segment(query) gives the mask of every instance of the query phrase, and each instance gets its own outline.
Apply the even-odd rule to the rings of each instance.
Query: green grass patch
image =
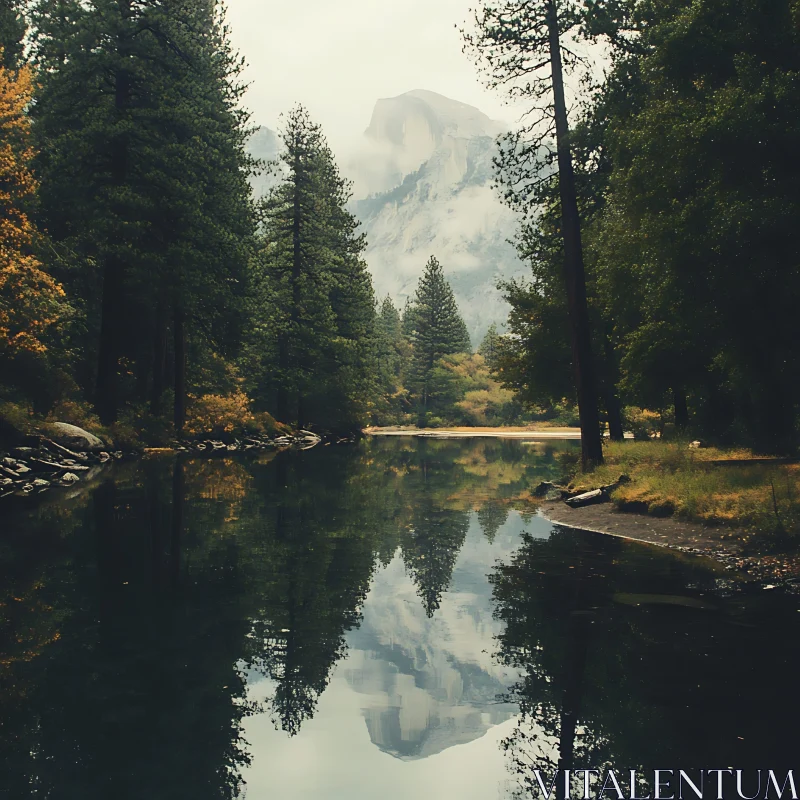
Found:
[[[657,516],[671,516],[710,525],[729,526],[749,533],[775,537],[800,532],[800,464],[759,463],[758,456],[747,450],[725,450],[714,448],[693,449],[685,442],[638,442],[610,443],[605,448],[606,463],[588,474],[576,471],[570,487],[576,489],[588,489],[615,483],[623,473],[632,479],[615,490],[612,495],[613,502],[622,509],[641,511]],[[713,462],[744,460],[750,462],[722,465]]]

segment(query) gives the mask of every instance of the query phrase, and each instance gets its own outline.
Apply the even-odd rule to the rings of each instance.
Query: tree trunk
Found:
[[[95,405],[102,424],[111,424],[117,420],[119,402],[118,393],[118,371],[120,346],[119,323],[122,276],[122,266],[119,260],[109,256],[104,263],[101,308],[101,321],[97,368]]]
[[[159,416],[162,410],[161,403],[166,383],[167,339],[167,316],[164,300],[159,300],[157,308],[153,346],[153,365],[151,395],[151,413],[155,416]]]
[[[572,343],[573,364],[579,407],[582,447],[582,463],[585,470],[603,463],[602,440],[600,430],[597,389],[594,369],[580,225],[564,89],[557,6],[555,0],[548,0],[548,25],[555,115],[565,261],[565,274]]]
[[[122,309],[125,266],[116,254],[106,254],[103,265],[103,277],[100,339],[98,351],[96,397],[96,407],[102,423],[110,424],[116,421],[119,407],[118,386],[118,368],[121,351],[120,318]],[[122,187],[128,178],[128,138],[126,133],[122,132],[114,136],[110,143],[110,173],[112,185]],[[121,123],[129,113],[132,85],[131,76],[123,66],[114,72],[114,102],[117,121]],[[117,56],[123,63],[129,52],[129,38],[123,28],[117,38]],[[131,11],[130,0],[119,0],[122,20],[128,21]]]
[[[279,336],[278,348],[279,346],[279,370],[281,383],[278,387],[277,394],[277,419],[282,422],[286,423],[290,421],[289,414],[289,393],[286,384],[289,368],[289,358],[287,334],[282,332]]]
[[[292,321],[291,334],[296,337],[300,328],[300,304],[301,300],[300,283],[303,274],[302,225],[302,215],[303,209],[300,200],[300,189],[301,171],[299,142],[296,142],[294,166],[294,188],[292,216]],[[302,422],[300,418],[303,412],[303,393],[302,382],[298,373],[297,390],[296,422],[299,428]],[[296,370],[299,364],[293,364]]]
[[[175,310],[173,325],[174,347],[174,426],[177,438],[183,438],[186,415],[186,346],[185,315],[182,309]]]
[[[689,415],[687,397],[685,390],[681,387],[676,387],[673,392],[675,423],[676,428],[679,433],[683,433],[689,428]]]
[[[621,404],[619,398],[613,388],[609,387],[607,391],[606,403],[609,425],[609,436],[612,441],[624,441],[624,430],[621,409]]]

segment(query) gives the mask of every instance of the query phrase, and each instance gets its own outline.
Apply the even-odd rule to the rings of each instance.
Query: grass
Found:
[[[589,474],[576,471],[570,488],[587,489],[615,483],[623,473],[632,479],[612,492],[612,500],[619,508],[661,516],[674,515],[682,519],[734,528],[753,536],[780,537],[800,532],[800,464],[758,463],[758,456],[747,450],[723,450],[715,448],[690,449],[686,442],[638,442],[609,443],[605,449],[606,463]],[[748,459],[750,463],[722,465],[713,462]]]

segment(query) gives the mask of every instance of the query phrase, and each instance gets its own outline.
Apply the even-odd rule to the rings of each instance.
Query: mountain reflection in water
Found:
[[[531,485],[560,475],[559,452],[575,448],[573,443],[526,444],[499,440],[381,439],[353,446],[239,459],[152,459],[116,466],[93,491],[5,519],[0,550],[0,798],[191,800],[246,798],[380,800],[435,796],[438,800],[530,796],[534,766],[698,766],[764,764],[777,769],[797,747],[793,737],[777,733],[782,713],[796,713],[797,602],[768,593],[748,594],[706,562],[609,538],[558,529],[520,509]]]

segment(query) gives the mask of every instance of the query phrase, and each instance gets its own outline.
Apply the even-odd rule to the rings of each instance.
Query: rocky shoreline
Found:
[[[54,489],[75,488],[95,477],[108,465],[118,460],[141,457],[142,453],[114,449],[92,434],[78,427],[64,423],[53,423],[48,430],[48,435],[38,434],[25,437],[20,445],[0,454],[0,502],[9,498],[35,498]],[[177,441],[167,448],[158,448],[171,452],[207,456],[274,450],[308,450],[323,442],[323,437],[306,429],[288,434],[234,438],[228,441],[210,438],[193,441]],[[335,437],[327,443],[344,444],[353,442],[355,437]]]

